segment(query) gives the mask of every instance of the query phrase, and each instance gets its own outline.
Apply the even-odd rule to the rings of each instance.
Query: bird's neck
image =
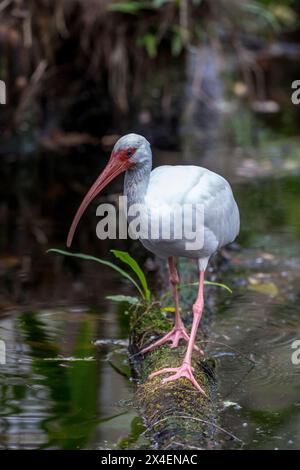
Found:
[[[143,166],[134,168],[126,172],[124,182],[124,195],[127,196],[127,200],[128,206],[139,203],[140,204],[144,203],[144,201],[148,186],[150,177],[151,169],[151,162],[146,162]]]

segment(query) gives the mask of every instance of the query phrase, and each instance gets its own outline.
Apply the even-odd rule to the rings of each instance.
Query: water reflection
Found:
[[[132,390],[125,373],[117,373],[128,368],[126,350],[122,346],[109,345],[95,346],[94,341],[110,331],[114,338],[119,336],[118,328],[111,316],[103,314],[104,310],[89,312],[69,310],[61,311],[41,311],[18,313],[1,322],[0,335],[7,343],[7,365],[1,368],[0,398],[1,402],[1,447],[10,449],[15,448],[58,448],[65,449],[110,447],[117,445],[119,440],[122,448],[133,444],[139,437],[142,428],[130,401]]]

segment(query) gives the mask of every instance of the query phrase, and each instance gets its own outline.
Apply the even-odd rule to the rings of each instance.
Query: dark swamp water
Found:
[[[51,181],[39,180],[37,193],[27,198],[26,173],[12,158],[7,167],[14,176],[19,189],[15,197],[9,196],[3,217],[6,223],[1,242],[10,254],[1,258],[1,290],[0,339],[6,342],[6,364],[0,366],[0,445],[2,449],[41,448],[73,449],[78,448],[147,448],[149,443],[143,433],[144,429],[133,403],[134,384],[131,380],[127,354],[128,316],[125,307],[106,300],[106,295],[118,293],[131,294],[130,288],[108,270],[87,263],[47,256],[45,250],[51,246],[61,246],[76,205],[86,188],[66,183],[56,160]],[[292,365],[293,341],[300,339],[300,220],[299,215],[300,193],[300,168],[296,142],[281,147],[275,145],[260,153],[237,150],[228,152],[216,150],[200,164],[220,172],[231,181],[241,210],[242,222],[238,245],[227,252],[228,265],[220,279],[232,287],[233,295],[215,289],[216,301],[208,347],[208,354],[215,359],[218,383],[220,425],[240,438],[243,443],[224,440],[224,435],[217,436],[218,448],[281,449],[300,449],[300,366]],[[94,236],[94,218],[91,210],[79,227],[78,238],[74,249],[106,257],[111,244],[98,242]],[[175,163],[186,159],[182,153],[154,150],[154,165],[169,162]],[[129,249],[144,262],[147,255],[135,242]],[[116,241],[113,246],[128,250],[124,241]],[[96,157],[93,161],[95,170],[91,177],[97,174],[99,167]],[[18,227],[18,235],[10,234],[13,227]],[[199,159],[189,157],[188,162],[199,163]],[[118,181],[115,191],[120,191],[122,181]],[[45,215],[45,206],[50,207],[50,214]],[[57,194],[62,194],[61,202],[57,203]],[[155,270],[148,275],[155,279]],[[41,196],[44,187],[46,196]]]

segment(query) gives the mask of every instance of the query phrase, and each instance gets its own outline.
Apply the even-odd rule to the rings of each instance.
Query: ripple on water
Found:
[[[247,384],[256,385],[260,388],[267,386],[281,386],[285,383],[299,385],[300,367],[292,364],[291,356],[293,352],[292,345],[295,340],[300,338],[300,307],[293,305],[286,305],[271,303],[259,307],[243,299],[242,301],[232,303],[229,310],[224,313],[222,319],[218,319],[215,326],[216,341],[221,341],[255,361],[255,366],[251,368],[251,364],[236,352],[236,358],[224,357],[221,367],[227,370],[224,380],[231,383],[232,377],[236,378],[250,370],[245,379]],[[228,352],[220,346],[212,349],[214,350]],[[228,372],[230,367],[230,375]]]
[[[293,365],[291,358],[294,351],[291,346],[295,340],[300,339],[300,307],[294,303],[276,303],[275,299],[266,303],[261,295],[256,297],[254,293],[245,293],[245,295],[233,297],[225,312],[218,316],[213,326],[215,340],[226,344],[234,349],[235,355],[221,354],[232,350],[220,345],[211,346],[212,353],[217,352],[219,388],[223,400],[228,400],[239,405],[238,407],[230,407],[224,410],[224,426],[230,429],[244,441],[246,448],[297,448],[300,444],[293,421],[300,419],[299,399],[300,389],[300,366]]]

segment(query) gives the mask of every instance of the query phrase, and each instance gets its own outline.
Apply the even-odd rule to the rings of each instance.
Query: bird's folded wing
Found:
[[[203,207],[205,232],[217,240],[219,248],[234,240],[239,231],[239,212],[229,183],[221,176],[204,168],[196,166],[162,166],[152,171],[145,200],[146,204],[150,209],[155,208],[165,212],[165,206],[178,205],[198,205]]]

